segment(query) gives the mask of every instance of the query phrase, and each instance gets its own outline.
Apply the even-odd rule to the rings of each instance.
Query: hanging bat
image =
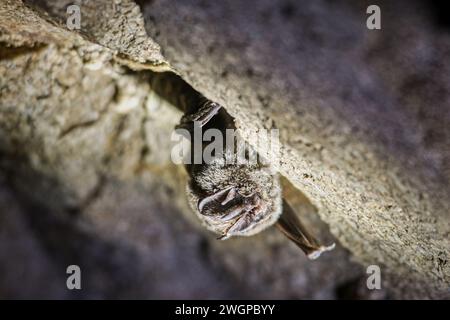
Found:
[[[235,148],[215,156],[211,162],[192,163],[186,164],[186,169],[190,178],[187,188],[188,203],[206,228],[217,234],[219,239],[223,240],[236,236],[250,236],[258,233],[274,224],[311,259],[317,259],[322,252],[334,249],[334,244],[327,246],[321,246],[316,239],[309,234],[294,211],[282,197],[282,192],[279,175],[270,165],[260,162],[239,164],[235,161],[226,160],[236,160]],[[152,85],[154,90],[185,112],[176,128],[186,130],[191,134],[187,136],[192,138],[195,127],[206,130],[210,128],[219,129],[222,133],[227,129],[236,129],[233,118],[226,112],[222,106],[207,99],[175,75],[168,74],[164,79],[160,75],[153,78]],[[191,141],[191,153],[195,152],[193,146],[195,142]],[[166,93],[169,87],[171,94]],[[246,150],[246,154],[253,150]]]

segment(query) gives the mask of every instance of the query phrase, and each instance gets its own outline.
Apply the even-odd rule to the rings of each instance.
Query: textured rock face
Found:
[[[37,289],[15,284],[25,274],[31,283],[46,287],[47,298],[324,298],[445,297],[450,283],[449,192],[450,129],[448,64],[445,59],[450,47],[446,30],[433,25],[424,8],[382,2],[383,31],[370,31],[365,28],[365,3],[315,1],[301,6],[290,2],[259,1],[238,3],[194,1],[160,1],[139,3],[141,9],[131,1],[78,2],[82,15],[80,33],[69,31],[64,25],[68,1],[7,1],[0,3],[0,167],[2,171],[0,205],[2,246],[17,249],[1,250],[0,297],[34,297]],[[273,228],[251,238],[216,241],[214,236],[202,229],[186,202],[184,188],[187,178],[183,168],[170,162],[170,136],[182,113],[152,91],[150,73],[163,70],[177,73],[196,90],[225,107],[246,139],[253,143],[252,130],[279,128],[283,154],[279,165],[286,197],[306,222],[325,241],[339,241],[343,246],[311,263]],[[65,290],[65,268],[70,264],[79,264],[85,274],[83,291],[76,293]],[[364,265],[381,265],[384,291],[369,292],[365,286]],[[401,17],[395,14],[401,8],[404,13]],[[265,145],[254,145],[262,152]],[[23,266],[15,271],[12,264]]]
[[[196,1],[183,3],[159,2],[144,5],[147,31],[164,48],[164,55],[178,72],[199,91],[224,105],[235,118],[244,135],[250,142],[252,129],[277,127],[280,131],[284,151],[279,169],[296,187],[304,192],[341,242],[366,263],[382,264],[417,279],[429,279],[447,289],[449,281],[449,258],[448,149],[448,81],[442,79],[443,62],[449,46],[445,31],[437,30],[418,14],[419,6],[406,10],[402,17],[394,17],[394,11],[402,8],[383,3],[383,30],[377,33],[364,28],[364,4],[350,9],[344,5],[325,3],[278,6],[269,1],[237,5],[225,2],[212,6]],[[411,85],[430,92],[425,96],[409,90]],[[440,114],[439,121],[430,120],[433,114]],[[396,44],[403,37],[413,39]],[[428,72],[434,75],[429,79]]]

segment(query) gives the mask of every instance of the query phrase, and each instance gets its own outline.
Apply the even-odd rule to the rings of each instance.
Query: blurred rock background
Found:
[[[450,52],[449,29],[436,6],[418,1],[381,2],[383,27],[390,32],[368,34],[365,25],[367,3],[360,1],[317,1],[299,4],[289,1],[210,2],[206,1],[141,1],[138,6],[132,1],[29,1],[7,0],[0,3],[0,239],[0,298],[123,299],[143,298],[230,299],[336,299],[449,298],[449,231],[448,188],[450,150],[449,67],[445,58]],[[216,241],[215,236],[204,230],[187,206],[184,190],[187,178],[183,168],[170,162],[170,136],[182,113],[151,90],[151,72],[177,72],[196,89],[224,105],[242,123],[264,127],[276,122],[288,153],[293,156],[282,166],[285,195],[305,222],[323,242],[338,242],[337,248],[316,261],[308,261],[298,249],[273,228],[253,237]],[[83,17],[81,31],[69,31],[65,25],[67,4],[78,3]],[[370,263],[382,266],[382,290],[367,290],[365,269]],[[66,268],[73,263],[82,269],[82,291],[66,289]],[[332,194],[328,199],[315,191],[314,185]],[[406,171],[398,171],[393,163],[399,161]],[[366,184],[377,186],[372,194]],[[402,185],[404,176],[413,180]],[[383,151],[390,162],[383,162]]]

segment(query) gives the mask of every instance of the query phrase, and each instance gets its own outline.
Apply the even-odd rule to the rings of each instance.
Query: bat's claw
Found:
[[[204,101],[198,110],[194,114],[190,114],[184,115],[181,119],[179,124],[174,128],[179,129],[185,129],[192,133],[194,132],[194,125],[198,125],[200,127],[204,127],[219,111],[222,107],[218,104],[205,99]]]

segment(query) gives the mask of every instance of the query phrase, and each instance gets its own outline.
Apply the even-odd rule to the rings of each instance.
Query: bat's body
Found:
[[[324,251],[330,250],[335,246],[323,247],[305,230],[295,213],[283,198],[278,174],[271,166],[260,162],[238,164],[236,149],[233,142],[233,147],[216,155],[212,161],[185,165],[191,179],[187,188],[189,202],[193,210],[208,229],[219,235],[219,239],[226,239],[233,236],[251,236],[276,223],[282,232],[302,249],[311,259],[315,259]],[[194,129],[205,129],[212,128],[217,129],[225,134],[225,129],[236,129],[233,118],[218,104],[207,99],[183,82],[170,76],[173,81],[168,85],[155,76],[153,86],[160,95],[169,86],[171,90],[179,91],[177,95],[170,94],[165,96],[175,105],[183,110],[184,114],[177,129],[185,129],[191,133],[189,137],[194,137]],[[252,151],[249,146],[246,154]],[[192,146],[191,153],[196,152]]]

